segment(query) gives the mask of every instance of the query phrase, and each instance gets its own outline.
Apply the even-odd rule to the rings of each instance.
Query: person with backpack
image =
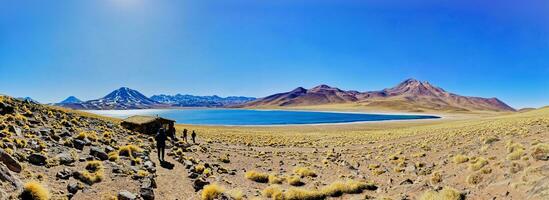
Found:
[[[166,131],[164,128],[160,128],[158,132],[155,137],[158,154],[159,161],[162,163],[163,162],[165,162],[164,158],[166,143],[167,138]]]

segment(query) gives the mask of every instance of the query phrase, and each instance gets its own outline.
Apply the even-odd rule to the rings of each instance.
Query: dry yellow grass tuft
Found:
[[[539,160],[545,160],[545,161],[549,160],[549,144],[544,143],[540,143],[531,148],[531,155],[534,159]]]
[[[24,185],[22,194],[20,196],[21,199],[30,200],[46,200],[50,199],[50,194],[48,190],[38,182],[30,181],[32,182],[29,182]]]
[[[265,173],[258,172],[253,170],[246,172],[245,177],[250,180],[261,183],[267,183],[269,180],[269,175]]]
[[[453,157],[453,159],[454,163],[459,164],[463,163],[468,161],[469,159],[468,157],[461,154],[459,154]]]
[[[435,191],[431,190],[424,193],[420,198],[420,200],[462,200],[464,199],[464,195],[458,191],[452,188],[448,187],[444,187],[441,191]]]
[[[360,193],[364,190],[373,190],[377,189],[377,185],[376,187],[373,183],[368,183],[351,180],[343,182],[338,181],[331,184],[323,188],[322,189],[321,191],[324,195],[333,197],[342,195],[343,194],[353,194]]]
[[[201,197],[202,200],[213,200],[215,199],[225,191],[225,189],[220,186],[216,184],[211,184],[206,186],[205,186],[202,192]]]
[[[479,170],[480,169],[486,165],[488,164],[488,162],[485,158],[481,157],[479,157],[477,158],[470,163],[469,168],[470,170],[475,171]]]
[[[141,148],[140,148],[137,146],[129,144],[130,145],[121,146],[119,149],[119,155],[122,156],[133,156],[133,153],[136,152],[142,152]]]
[[[281,184],[284,180],[284,178],[280,177],[278,177],[278,176],[274,174],[270,174],[268,177],[268,183],[271,184]]]
[[[474,185],[478,184],[482,181],[482,177],[480,173],[475,173],[470,175],[466,178],[466,182],[469,184]]]
[[[318,191],[314,190],[310,190],[298,188],[291,188],[284,192],[283,197],[284,200],[317,200],[324,199],[326,196],[322,193]]]
[[[294,169],[294,173],[302,177],[315,177],[317,176],[316,172],[315,172],[309,168],[305,167],[298,167]]]
[[[302,182],[299,176],[291,176],[287,178],[287,181],[289,185],[296,186],[301,186],[305,184],[305,183]]]
[[[88,171],[93,172],[95,172],[103,168],[102,162],[97,160],[92,160],[94,161],[89,161],[86,163],[86,167],[85,167]]]
[[[276,200],[282,200],[283,198],[283,191],[281,187],[277,185],[271,185],[263,190],[262,193],[263,196],[269,198]]]

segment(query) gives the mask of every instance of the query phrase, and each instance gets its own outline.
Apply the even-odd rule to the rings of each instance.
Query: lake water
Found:
[[[416,115],[380,114],[349,113],[327,112],[293,111],[269,110],[255,110],[233,109],[142,109],[140,110],[90,110],[89,112],[101,115],[119,118],[125,118],[134,115],[143,115],[158,116],[175,120],[180,124],[213,125],[287,125],[310,124],[339,123],[374,121],[397,120],[426,119],[440,118],[436,116]]]

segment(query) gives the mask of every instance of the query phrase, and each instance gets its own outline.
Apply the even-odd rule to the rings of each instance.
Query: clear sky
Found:
[[[57,102],[72,94],[84,100],[102,97],[112,90],[125,86],[142,91],[145,95],[185,93],[199,95],[240,95],[261,97],[273,93],[287,91],[299,86],[308,87],[323,84],[361,91],[378,90],[395,85],[406,78],[425,80],[454,93],[471,96],[497,97],[517,108],[529,106],[537,107],[549,104],[549,1],[467,0],[398,0],[353,1],[337,0],[195,0],[95,0],[91,1],[71,0],[0,0],[0,93],[16,96],[29,96],[41,102]]]

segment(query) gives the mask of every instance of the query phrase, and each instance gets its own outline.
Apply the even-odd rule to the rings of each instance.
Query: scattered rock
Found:
[[[197,192],[202,189],[203,189],[204,186],[209,184],[210,183],[206,181],[206,180],[202,178],[197,178],[199,179],[194,180],[193,185],[194,190],[195,188],[195,192]]]
[[[41,154],[37,153],[33,153],[27,157],[29,163],[40,166],[42,166],[46,164],[47,157]]]
[[[6,165],[8,169],[12,171],[17,173],[21,172],[22,169],[21,166],[18,161],[17,161],[10,155],[2,149],[0,147],[0,161]]]
[[[12,175],[9,171],[9,170],[5,165],[0,163],[0,181],[9,183],[13,186],[17,188],[18,190],[22,188],[22,182],[17,177]]]
[[[140,188],[140,195],[142,199],[147,200],[154,200],[155,198],[154,194],[154,190],[151,188]]]
[[[86,142],[82,140],[78,139],[74,139],[72,143],[74,148],[81,150],[83,150],[83,149],[86,144]]]
[[[3,115],[8,114],[12,114],[14,112],[14,108],[13,105],[8,104],[4,102],[0,102],[0,114]]]
[[[198,177],[200,175],[197,173],[193,172],[189,172],[188,177],[192,179],[194,179]]]
[[[115,148],[114,148],[110,146],[106,146],[105,148],[105,152],[108,153],[113,152],[111,151],[115,151]]]
[[[61,153],[57,155],[56,156],[56,157],[59,161],[60,164],[65,165],[69,165],[75,162],[75,160],[72,155],[71,155],[68,153]]]
[[[75,194],[77,193],[79,189],[78,184],[77,182],[69,182],[67,186],[67,189],[70,194]]]
[[[117,198],[118,196],[118,200],[133,200],[137,199],[137,195],[128,191],[124,190],[119,192]]]
[[[66,168],[63,169],[56,174],[56,177],[60,179],[69,179],[72,174],[72,171],[70,169]]]
[[[107,160],[108,158],[108,154],[99,148],[97,147],[90,147],[90,155],[94,156],[100,159],[101,160]]]

